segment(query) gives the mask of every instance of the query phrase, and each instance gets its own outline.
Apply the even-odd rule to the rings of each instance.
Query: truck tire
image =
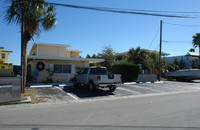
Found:
[[[92,92],[94,92],[96,89],[92,81],[90,81],[89,84],[89,90]]]
[[[115,84],[114,86],[110,86],[109,89],[110,92],[114,92],[116,88]]]

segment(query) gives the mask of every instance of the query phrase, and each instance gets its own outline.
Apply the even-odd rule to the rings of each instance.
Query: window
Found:
[[[3,53],[1,55],[3,60],[4,58],[5,60],[5,53]]]
[[[84,68],[80,70],[79,73],[80,74],[87,74],[88,72],[88,68]]]
[[[71,65],[54,65],[54,73],[71,73]]]
[[[91,74],[95,74],[106,75],[107,73],[106,69],[104,68],[91,68],[90,73]]]
[[[73,54],[71,54],[71,58],[74,58],[76,56]]]
[[[0,67],[3,69],[5,69],[5,66]]]

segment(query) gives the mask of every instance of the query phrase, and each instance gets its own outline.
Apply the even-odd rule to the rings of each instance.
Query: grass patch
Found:
[[[26,98],[24,97],[30,96],[31,98],[31,102],[32,104],[45,102],[50,98],[47,96],[39,96],[37,95],[38,91],[34,88],[26,87],[24,93],[21,94],[21,98]]]

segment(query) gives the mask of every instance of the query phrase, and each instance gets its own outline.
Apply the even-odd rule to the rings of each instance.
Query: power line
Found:
[[[164,22],[164,23],[172,25],[179,26],[192,27],[200,27],[199,25],[188,25],[180,24],[172,23]]]
[[[168,41],[164,40],[161,42],[168,43],[192,43],[192,41]]]
[[[148,50],[151,46],[153,42],[157,36],[157,35],[159,31],[159,28],[155,35],[148,48]]]
[[[161,14],[155,13],[146,13],[143,11],[144,12],[129,11],[120,9],[110,8],[104,7],[100,7],[84,6],[73,5],[67,4],[55,3],[49,2],[45,2],[45,4],[47,4],[48,6],[48,4],[56,6],[60,6],[72,8],[84,9],[91,10],[99,11],[108,12],[116,13],[129,14],[141,15],[156,16],[165,17],[180,18],[200,18],[200,17],[192,16],[176,15]]]

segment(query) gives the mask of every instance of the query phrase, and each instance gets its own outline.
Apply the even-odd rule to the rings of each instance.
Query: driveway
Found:
[[[129,84],[124,84],[118,85],[118,88],[113,92],[109,92],[108,89],[99,89],[95,92],[94,93],[90,92],[88,88],[84,87],[74,88],[76,87],[70,86],[57,86],[46,88],[37,88],[39,92],[38,95],[41,96],[48,96],[49,98],[47,102],[66,101],[80,100],[89,99],[93,100],[97,99],[116,98],[141,95],[139,96],[145,95],[149,95],[154,94],[152,95],[159,94],[165,94],[185,92],[194,91],[200,91],[200,82],[185,82],[169,81],[165,81],[163,82],[151,83],[147,83],[135,84],[137,83]]]

